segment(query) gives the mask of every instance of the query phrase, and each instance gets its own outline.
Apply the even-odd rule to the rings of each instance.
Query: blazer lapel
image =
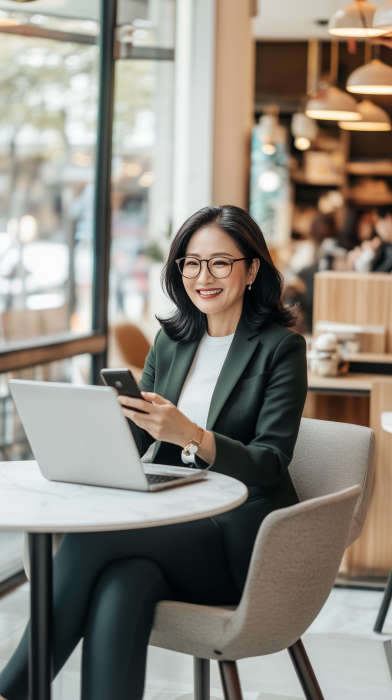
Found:
[[[245,324],[242,317],[241,318],[227,356],[218,379],[212,398],[207,423],[207,431],[212,429],[222,409],[230,394],[239,380],[260,341],[260,331],[251,331]]]
[[[162,393],[163,397],[170,401],[175,405],[177,405],[181,391],[190,369],[198,347],[199,341],[188,343],[178,343],[175,348],[171,364]],[[154,460],[162,441],[156,441],[153,453],[153,460]]]

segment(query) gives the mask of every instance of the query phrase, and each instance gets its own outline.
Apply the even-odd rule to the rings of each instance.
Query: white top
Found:
[[[219,376],[233,340],[234,334],[222,337],[211,337],[206,332],[201,340],[188,375],[181,392],[177,406],[180,411],[200,427],[205,429],[213,393]],[[182,457],[183,462],[188,463],[194,462],[194,454],[190,457]]]
[[[198,520],[231,510],[242,504],[247,499],[247,489],[244,484],[228,476],[209,472],[205,479],[188,485],[157,492],[141,492],[49,481],[43,477],[35,461],[0,463],[0,530],[25,530],[31,532],[87,532],[145,528]]]

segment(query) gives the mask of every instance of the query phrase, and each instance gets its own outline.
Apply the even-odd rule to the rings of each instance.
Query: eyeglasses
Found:
[[[198,277],[202,269],[202,262],[206,262],[208,270],[213,277],[219,279],[226,278],[231,274],[234,262],[250,259],[245,257],[244,258],[234,259],[222,256],[218,256],[207,259],[201,259],[189,256],[175,260],[177,264],[180,272],[183,277],[190,279]]]

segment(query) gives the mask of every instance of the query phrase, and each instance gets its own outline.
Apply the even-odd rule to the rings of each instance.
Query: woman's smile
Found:
[[[200,297],[208,299],[209,298],[213,298],[220,294],[224,290],[221,288],[215,288],[211,289],[197,289],[196,291]]]

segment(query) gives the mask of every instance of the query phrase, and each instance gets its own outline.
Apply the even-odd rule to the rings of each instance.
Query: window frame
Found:
[[[92,329],[89,333],[77,335],[70,332],[38,337],[26,340],[10,343],[0,349],[0,369],[1,373],[39,365],[44,363],[73,357],[82,354],[90,354],[92,358],[92,384],[101,384],[100,370],[107,365],[108,333],[108,313],[111,225],[111,174],[115,63],[117,59],[174,61],[175,50],[157,47],[133,47],[119,43],[117,27],[117,0],[100,0],[100,32],[99,37],[46,29],[38,26],[22,25],[11,27],[0,27],[0,34],[5,33],[90,44],[100,46],[97,139],[95,170],[95,188],[93,230],[93,245],[94,257],[92,291]]]

